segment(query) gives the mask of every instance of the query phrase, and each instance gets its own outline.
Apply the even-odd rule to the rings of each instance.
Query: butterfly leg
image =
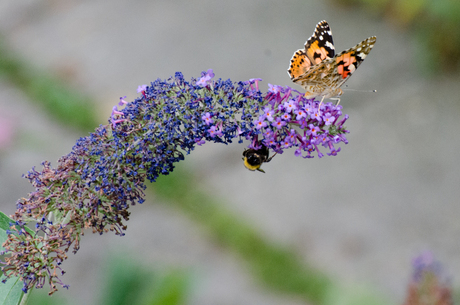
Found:
[[[326,96],[323,96],[318,106],[318,116],[320,113],[320,108],[322,104],[325,97]]]
[[[337,101],[336,106],[338,106],[340,102],[340,98],[331,98],[329,99]]]

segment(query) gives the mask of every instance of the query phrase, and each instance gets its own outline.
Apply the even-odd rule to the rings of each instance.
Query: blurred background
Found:
[[[361,304],[403,304],[411,275],[413,258],[424,251],[431,251],[444,267],[445,275],[455,288],[459,286],[460,268],[460,184],[458,155],[460,150],[460,94],[459,83],[460,9],[458,1],[347,0],[327,1],[170,1],[111,1],[3,0],[0,5],[0,210],[9,215],[14,213],[16,200],[27,195],[33,189],[21,175],[47,159],[54,165],[60,156],[69,153],[76,140],[107,120],[113,107],[123,95],[129,101],[137,96],[137,86],[181,71],[187,79],[200,76],[200,72],[212,68],[217,77],[237,81],[262,77],[261,90],[267,90],[267,84],[292,85],[286,71],[293,52],[302,47],[320,20],[327,20],[331,27],[337,52],[350,48],[371,35],[377,36],[376,46],[347,84],[349,88],[367,91],[377,89],[377,93],[346,91],[342,98],[343,112],[348,114],[349,142],[336,157],[305,159],[294,157],[294,150],[278,156],[263,167],[267,174],[245,170],[240,155],[248,143],[228,145],[206,144],[187,156],[174,173],[149,187],[145,204],[133,207],[125,237],[85,234],[78,255],[70,254],[63,267],[67,272],[63,279],[70,289],[62,289],[49,299],[45,289],[34,293],[34,304],[114,304],[215,304],[323,304],[335,299],[360,300]]]

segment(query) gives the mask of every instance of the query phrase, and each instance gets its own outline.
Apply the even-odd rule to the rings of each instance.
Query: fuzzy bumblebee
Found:
[[[266,146],[262,145],[262,146],[259,150],[253,149],[245,149],[243,153],[244,166],[248,169],[252,171],[256,170],[265,173],[261,168],[260,168],[263,163],[267,163],[271,161],[271,160],[276,154],[271,157],[269,157],[269,150]]]

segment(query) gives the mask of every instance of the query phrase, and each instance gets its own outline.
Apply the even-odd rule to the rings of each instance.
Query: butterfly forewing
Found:
[[[288,70],[288,73],[292,79],[296,78],[304,74],[309,70],[311,66],[315,65],[326,59],[334,56],[335,50],[333,43],[332,34],[329,26],[326,21],[320,21],[317,25],[313,34],[305,43],[305,49],[300,49],[295,52],[291,60],[290,66]]]
[[[329,58],[334,57],[335,53],[335,48],[333,44],[332,34],[329,26],[327,22],[324,20],[318,23],[313,34],[307,41],[305,44],[305,49],[306,55],[310,60],[313,64],[317,64],[325,59]]]

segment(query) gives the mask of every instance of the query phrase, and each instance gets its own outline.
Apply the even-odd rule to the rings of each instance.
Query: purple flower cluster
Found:
[[[296,156],[303,156],[305,158],[312,158],[312,152],[316,151],[319,158],[323,157],[318,146],[328,147],[329,151],[328,155],[336,155],[341,150],[333,145],[343,142],[347,145],[348,142],[344,134],[348,132],[343,125],[348,118],[347,114],[342,117],[341,106],[336,106],[331,103],[322,104],[320,109],[318,109],[320,102],[312,99],[307,99],[302,95],[298,94],[293,96],[293,93],[299,93],[288,87],[289,88],[285,88],[278,86],[269,85],[270,89],[266,95],[261,114],[255,119],[254,124],[256,131],[252,134],[260,134],[261,138],[254,139],[250,148],[259,149],[261,143],[277,153],[281,153],[286,149],[294,147]]]
[[[329,155],[336,155],[340,148],[336,149],[335,145],[340,142],[348,143],[344,135],[347,131],[343,125],[348,116],[341,117],[341,107],[330,104],[322,105],[318,113],[318,101],[310,100],[292,89],[271,85],[268,93],[262,94],[259,89],[258,79],[235,83],[228,80],[212,80],[214,73],[209,69],[198,78],[187,82],[180,73],[165,81],[159,79],[148,85],[139,86],[140,97],[129,103],[122,98],[113,109],[109,124],[100,126],[88,136],[79,139],[69,154],[59,159],[57,168],[52,168],[49,162],[42,163],[43,168],[40,172],[34,168],[25,176],[36,189],[28,197],[18,200],[17,207],[3,252],[2,270],[7,279],[18,275],[23,282],[25,292],[34,287],[41,288],[47,281],[51,288],[50,294],[57,290],[56,284],[65,286],[58,277],[65,272],[60,267],[72,245],[74,253],[78,251],[83,230],[89,228],[100,234],[111,230],[122,236],[129,216],[128,208],[132,205],[143,202],[146,179],[153,182],[161,175],[168,175],[174,168],[174,163],[184,159],[184,154],[190,153],[196,145],[201,145],[207,141],[228,144],[235,138],[250,140],[249,147],[256,149],[264,145],[278,153],[292,147],[296,148],[295,155],[309,158],[315,150],[321,158],[320,145],[329,148]],[[28,222],[36,223],[33,235],[24,228]]]
[[[452,294],[451,284],[446,279],[440,263],[434,259],[432,253],[427,251],[413,259],[413,274],[412,279],[409,285],[404,305],[423,305],[427,304],[448,305],[454,305]]]

